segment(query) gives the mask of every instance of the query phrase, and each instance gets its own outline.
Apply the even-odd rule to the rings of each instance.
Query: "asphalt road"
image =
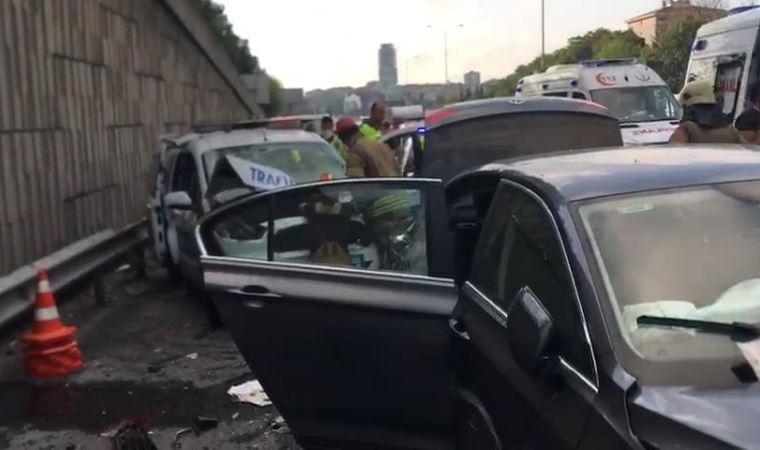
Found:
[[[79,326],[78,340],[85,359],[85,366],[81,372],[63,379],[39,382],[25,378],[23,371],[23,355],[17,339],[23,330],[0,337],[0,448],[23,449],[112,449],[113,442],[102,434],[128,418],[144,424],[157,449],[299,449],[274,407],[260,407],[234,401],[226,392],[230,386],[254,379],[227,332],[210,326],[200,305],[181,287],[171,286],[161,270],[150,266],[148,278],[137,278],[130,269],[109,274],[106,284],[107,305],[97,307],[91,289],[84,288],[59,300],[59,309],[65,324]],[[197,415],[219,419],[217,427],[199,434],[187,433],[174,442],[177,431],[188,427]]]

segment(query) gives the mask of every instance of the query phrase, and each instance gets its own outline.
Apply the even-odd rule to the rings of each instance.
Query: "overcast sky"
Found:
[[[258,57],[263,68],[280,79],[286,87],[325,88],[336,86],[362,86],[368,81],[377,79],[377,51],[381,43],[390,42],[397,48],[399,83],[444,82],[444,50],[443,27],[449,27],[449,79],[460,82],[464,73],[470,70],[481,71],[483,81],[508,75],[516,66],[530,60],[540,53],[540,0],[253,0],[215,0],[223,4],[237,34],[249,40],[252,53]],[[563,46],[568,38],[599,27],[624,30],[626,19],[659,7],[662,0],[546,0],[547,52]]]

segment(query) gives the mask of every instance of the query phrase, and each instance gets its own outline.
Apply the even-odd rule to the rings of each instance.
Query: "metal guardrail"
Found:
[[[128,226],[121,230],[108,229],[85,238],[34,262],[24,266],[0,278],[0,329],[17,320],[30,311],[33,307],[37,283],[37,268],[47,268],[51,286],[54,291],[63,289],[113,263],[129,251],[145,243],[148,239],[146,222],[144,220]]]

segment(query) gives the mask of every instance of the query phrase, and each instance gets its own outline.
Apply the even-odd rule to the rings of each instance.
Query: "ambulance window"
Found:
[[[545,93],[541,95],[543,96],[548,97],[562,97],[564,98],[568,96],[568,93],[566,92],[553,92],[549,93]]]
[[[738,94],[740,91],[740,85],[743,73],[744,65],[744,57],[742,56],[729,61],[719,63],[717,69],[715,83],[715,87],[719,102],[722,102],[722,112],[730,117],[734,117],[738,102]]]
[[[575,99],[585,100],[587,99],[585,95],[586,94],[584,94],[580,92],[573,92],[572,94],[572,98]]]

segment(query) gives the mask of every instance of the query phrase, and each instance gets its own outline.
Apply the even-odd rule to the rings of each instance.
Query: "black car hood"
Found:
[[[760,384],[754,383],[745,386],[727,389],[711,389],[688,387],[643,387],[629,397],[629,410],[632,430],[636,436],[657,448],[757,448],[760,443]]]

